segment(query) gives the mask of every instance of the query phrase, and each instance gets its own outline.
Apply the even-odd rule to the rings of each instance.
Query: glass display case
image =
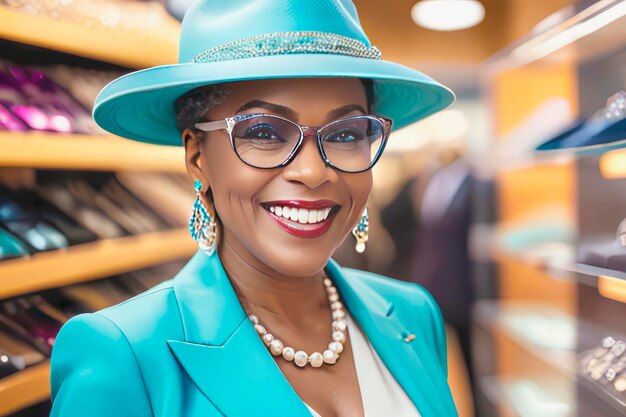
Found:
[[[565,416],[596,417],[626,416],[626,243],[626,131],[623,92],[626,88],[626,1],[580,2],[545,19],[525,38],[491,58],[482,69],[483,96],[492,116],[490,146],[473,164],[477,176],[493,184],[496,193],[491,205],[483,203],[483,210],[496,213],[491,224],[476,221],[474,245],[487,246],[472,252],[488,253],[494,274],[478,276],[480,286],[489,286],[494,297],[481,299],[473,309],[474,362],[478,416]]]

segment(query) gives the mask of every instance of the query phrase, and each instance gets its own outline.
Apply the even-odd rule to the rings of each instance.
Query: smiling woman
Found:
[[[317,78],[313,79],[281,79],[249,81],[233,84],[229,95],[217,106],[208,111],[205,116],[207,120],[222,120],[232,116],[264,114],[278,110],[282,112],[259,117],[252,123],[247,119],[234,125],[231,139],[225,131],[199,132],[189,128],[184,131],[187,167],[189,172],[203,184],[201,195],[211,193],[206,200],[207,207],[213,206],[222,224],[219,252],[227,270],[232,258],[242,259],[245,265],[281,281],[291,281],[296,277],[312,277],[319,273],[337,248],[357,223],[364,208],[372,186],[370,148],[367,134],[383,137],[383,126],[372,128],[368,122],[362,128],[350,118],[363,112],[353,107],[367,108],[367,101],[363,85],[356,79]],[[322,154],[342,156],[332,161],[354,160],[358,163],[363,158],[349,144],[350,151],[323,152],[330,146],[328,137],[343,131],[348,127],[365,137],[368,163],[359,166],[361,173],[347,173],[329,166]],[[299,222],[300,210],[308,209],[329,210],[329,215],[322,222],[304,225]],[[293,122],[309,126],[329,126],[326,136],[312,132],[304,136]],[[250,150],[250,140],[281,142],[280,146],[256,145],[256,149]],[[280,218],[271,213],[269,206],[283,206]],[[339,108],[347,109],[348,113],[342,111],[343,123],[334,118]],[[251,271],[243,270],[231,276],[249,276]],[[323,295],[321,286],[313,284],[319,295]],[[275,116],[295,118],[291,122]],[[262,103],[272,103],[270,110]],[[300,239],[313,236],[318,239]],[[255,100],[255,107],[248,105]],[[239,123],[247,125],[240,129]]]
[[[97,98],[93,117],[106,130],[140,141],[184,145],[186,169],[195,181],[197,198],[190,221],[190,232],[201,248],[175,277],[126,302],[95,313],[74,317],[60,331],[53,349],[51,379],[54,417],[93,416],[369,416],[444,417],[457,415],[447,383],[445,334],[440,312],[430,295],[422,287],[361,271],[341,268],[330,257],[352,231],[362,250],[368,234],[366,203],[372,187],[371,169],[380,158],[393,126],[408,124],[447,106],[454,98],[449,91],[421,73],[380,59],[380,52],[364,37],[353,4],[346,0],[299,2],[285,0],[220,2],[203,0],[190,9],[183,23],[180,64],[131,73],[109,84]]]

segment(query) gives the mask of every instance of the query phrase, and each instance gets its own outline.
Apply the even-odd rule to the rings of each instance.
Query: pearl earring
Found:
[[[359,221],[352,231],[352,233],[356,239],[356,244],[355,248],[356,252],[361,253],[365,252],[366,244],[368,240],[369,225],[368,212],[367,208],[365,208]]]
[[[192,237],[198,244],[201,249],[210,257],[215,252],[217,237],[217,227],[215,219],[210,216],[200,197],[202,183],[196,179],[194,183],[194,188],[196,192],[196,199],[194,203],[192,212],[189,223],[189,231]]]

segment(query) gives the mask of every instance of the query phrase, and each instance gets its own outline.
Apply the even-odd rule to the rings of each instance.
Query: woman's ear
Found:
[[[198,179],[203,184],[200,193],[204,203],[211,216],[215,216],[216,212],[213,203],[213,198],[207,174],[203,172],[202,167],[201,149],[200,145],[201,139],[192,129],[187,128],[182,133],[182,138],[185,151],[185,162],[188,173],[191,175],[192,179]]]
[[[203,186],[206,185],[206,177],[202,171],[201,157],[200,140],[195,131],[187,127],[182,133],[182,139],[185,150],[185,159],[186,169],[193,179],[199,179],[203,184]]]

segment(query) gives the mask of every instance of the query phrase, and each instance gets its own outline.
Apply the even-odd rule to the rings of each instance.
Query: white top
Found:
[[[381,360],[369,341],[347,311],[344,308],[354,359],[365,415],[365,417],[420,417],[420,414],[405,392]],[[322,416],[305,402],[314,417],[322,417]]]

